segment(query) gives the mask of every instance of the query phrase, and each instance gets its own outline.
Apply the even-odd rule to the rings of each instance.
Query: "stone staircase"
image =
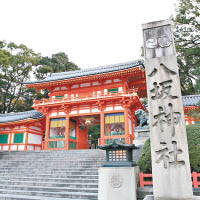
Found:
[[[98,167],[100,167],[105,160],[105,151],[99,150],[72,150],[68,151],[37,151],[15,152],[0,152],[0,199],[12,200],[15,199],[29,199],[52,200],[67,200],[71,199],[76,200],[84,199],[91,200],[98,200]]]

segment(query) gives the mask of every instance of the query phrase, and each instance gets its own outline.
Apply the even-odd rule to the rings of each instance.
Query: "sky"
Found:
[[[32,49],[37,53],[41,53],[42,56],[48,56],[60,52],[64,52],[68,55],[69,59],[81,68],[88,68],[125,62],[140,59],[141,52],[141,48],[143,41],[141,24],[153,21],[168,19],[175,11],[175,6],[176,0],[0,0],[0,40],[5,40],[8,42],[14,42],[18,44],[23,44]]]

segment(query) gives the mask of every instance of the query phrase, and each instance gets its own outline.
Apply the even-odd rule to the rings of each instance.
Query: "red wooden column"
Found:
[[[26,136],[25,141],[25,146],[24,150],[26,150],[27,152],[28,146],[28,134],[29,126],[31,125],[27,124],[25,134],[25,138]]]
[[[11,127],[10,131],[10,135],[8,143],[8,151],[11,151],[12,138],[13,132],[13,127]],[[1,150],[2,150],[2,149],[1,148]]]
[[[69,148],[69,113],[66,113],[66,121],[65,134],[65,149],[68,150]]]
[[[66,114],[66,119],[65,134],[65,149],[68,150],[69,148],[69,122],[70,118],[69,115],[70,111],[69,106],[64,106],[63,109]]]
[[[125,142],[128,143],[126,142],[130,143],[129,140],[128,139],[129,137],[129,125],[128,110],[128,106],[126,105],[124,105],[124,118],[125,128]],[[126,140],[128,140],[127,142]]]
[[[79,127],[80,123],[79,120],[76,120],[76,149],[79,149],[79,143],[81,142],[80,133]]]
[[[105,125],[104,110],[104,106],[101,102],[101,104],[99,104],[100,116],[100,144],[98,145],[104,145],[105,143]]]
[[[134,135],[134,124],[133,126],[134,122],[134,115],[133,117],[134,113],[132,111],[131,114],[131,132],[132,130],[131,137],[133,141],[135,136]]]
[[[47,150],[48,149],[48,145],[49,133],[49,129],[50,119],[48,115],[46,117],[46,125],[45,138],[45,142],[44,149]]]
[[[43,109],[42,113],[46,116],[46,121],[45,136],[45,140],[44,149],[47,150],[48,148],[49,133],[50,123],[50,119],[49,115],[48,108],[44,109]]]

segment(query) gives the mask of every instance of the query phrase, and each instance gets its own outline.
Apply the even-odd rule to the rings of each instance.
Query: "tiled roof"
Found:
[[[24,120],[32,118],[33,119],[38,119],[43,117],[45,116],[41,113],[35,110],[30,110],[32,111],[20,112],[16,113],[0,114],[0,124],[2,123],[6,123],[11,122]]]
[[[30,84],[48,82],[55,81],[81,77],[93,75],[106,73],[123,70],[126,69],[133,68],[137,66],[143,66],[144,68],[143,60],[134,60],[136,61],[132,61],[124,63],[109,65],[93,68],[78,70],[66,72],[56,73],[50,74],[52,75],[42,80],[38,80],[30,82],[25,82],[25,84]]]
[[[186,106],[196,106],[199,101],[200,103],[200,94],[196,95],[190,95],[184,96],[182,97],[183,101],[183,105]]]

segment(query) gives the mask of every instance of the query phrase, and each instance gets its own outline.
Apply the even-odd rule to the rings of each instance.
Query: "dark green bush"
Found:
[[[198,124],[194,125],[191,125],[186,127],[188,141],[189,153],[190,160],[191,170],[192,171],[200,172],[200,125]],[[141,151],[139,159],[137,163],[137,164],[140,168],[140,171],[146,173],[150,173],[152,172],[151,159],[150,144],[150,140],[148,139],[145,143]]]

